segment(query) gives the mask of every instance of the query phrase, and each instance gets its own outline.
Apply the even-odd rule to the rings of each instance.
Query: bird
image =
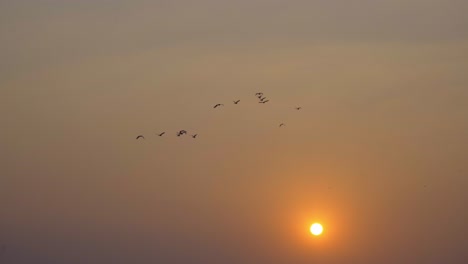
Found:
[[[198,134],[195,134],[190,136],[192,136],[192,138],[196,138]]]
[[[146,138],[142,135],[140,135],[136,137],[137,140],[141,138],[145,139]]]
[[[164,132],[161,133],[157,135],[160,136],[160,137],[164,135],[166,133]]]
[[[301,107],[295,107],[296,110],[301,110],[303,108]]]
[[[286,124],[282,123],[278,126],[281,127],[286,126],[284,125]]]
[[[268,100],[264,101],[260,101],[259,103],[263,103],[264,104],[270,101]]]
[[[236,104],[237,104],[241,101],[239,100],[235,101],[233,101],[235,105]]]
[[[212,108],[216,108],[220,106],[224,106],[224,104],[217,104]]]
[[[263,101],[267,98],[265,97],[261,98],[259,98],[261,102],[262,101]]]
[[[187,131],[183,130],[180,130],[177,134],[178,138],[179,137],[182,135],[187,134]]]
[[[261,96],[259,97],[263,96],[263,93],[262,92],[259,92],[254,95],[259,96]]]

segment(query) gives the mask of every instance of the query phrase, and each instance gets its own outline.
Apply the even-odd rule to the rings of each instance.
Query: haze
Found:
[[[468,1],[456,0],[267,1],[263,0],[213,1],[33,0],[1,0],[0,5],[0,241],[0,264],[193,263],[197,264],[376,263],[468,263],[468,176],[468,15]],[[312,222],[323,223],[324,234],[313,238],[307,230]],[[175,132],[182,129],[199,134],[198,139],[176,137]],[[253,94],[263,91],[272,101],[259,106]],[[215,103],[225,103],[225,107],[213,110]],[[147,140],[134,140],[142,133]],[[166,131],[164,138],[155,134]]]

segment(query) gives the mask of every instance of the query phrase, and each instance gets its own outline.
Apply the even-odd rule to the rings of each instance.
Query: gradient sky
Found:
[[[1,264],[116,264],[137,263],[212,264],[401,263],[468,263],[468,73],[468,2],[464,0],[270,0],[127,1],[115,0],[0,0],[0,243],[7,247],[0,255]],[[323,223],[326,232],[319,238],[311,237],[307,229],[314,220]],[[262,90],[272,101],[260,106],[252,94]],[[181,129],[200,134],[198,139],[175,137],[175,132]],[[215,103],[227,103],[223,109],[212,110]],[[147,136],[145,141],[134,140],[139,133]],[[154,134],[166,130],[168,134],[160,139]],[[296,112],[292,107],[301,105],[304,109]],[[239,106],[230,103],[241,98]],[[277,128],[283,121],[287,127]]]

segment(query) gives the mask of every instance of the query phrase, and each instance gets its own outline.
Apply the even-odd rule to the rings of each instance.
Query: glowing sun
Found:
[[[322,234],[323,230],[323,229],[322,225],[318,223],[315,223],[310,226],[310,231],[313,235],[318,236]]]

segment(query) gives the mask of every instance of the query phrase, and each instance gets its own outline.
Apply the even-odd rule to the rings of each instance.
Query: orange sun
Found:
[[[321,224],[319,223],[315,223],[310,226],[310,231],[314,236],[318,236],[322,234],[323,230],[323,228]]]

